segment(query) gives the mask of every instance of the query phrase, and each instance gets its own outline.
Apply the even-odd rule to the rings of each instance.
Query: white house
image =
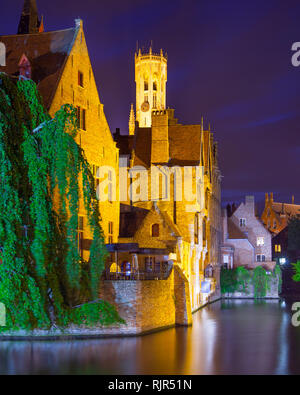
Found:
[[[260,219],[255,214],[255,203],[254,196],[246,196],[245,203],[241,203],[229,218],[225,209],[223,212],[223,234],[222,257],[222,261],[225,267],[230,268],[234,268],[240,266],[251,268],[261,265],[271,270],[274,268],[276,263],[272,261],[272,235],[264,226]]]

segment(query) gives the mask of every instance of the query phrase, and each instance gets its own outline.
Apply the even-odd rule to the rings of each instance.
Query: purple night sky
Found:
[[[300,203],[300,136],[300,67],[296,68],[291,65],[291,45],[300,40],[300,0],[213,0],[209,1],[195,0],[48,0],[37,0],[39,12],[44,15],[45,31],[74,27],[74,18],[79,17],[83,19],[90,54],[102,102],[112,131],[117,127],[127,131],[130,103],[135,101],[134,64],[134,54],[137,41],[147,49],[152,39],[155,52],[162,47],[168,54],[167,106],[175,108],[175,113],[181,123],[199,123],[203,114],[206,123],[211,122],[220,150],[220,165],[223,176],[223,201],[240,201],[245,194],[255,194],[257,200],[263,200],[265,192],[274,191],[275,200],[291,202],[291,194],[295,194],[295,203]],[[24,0],[13,0],[9,2],[1,0],[0,34],[15,34]]]

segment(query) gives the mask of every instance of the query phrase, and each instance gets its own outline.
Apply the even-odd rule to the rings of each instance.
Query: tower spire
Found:
[[[132,103],[131,106],[129,121],[129,135],[134,135],[135,129],[135,117],[133,105]]]
[[[41,21],[39,27],[39,33],[43,33],[44,31],[44,18],[42,14]]]
[[[24,3],[22,12],[18,28],[18,34],[32,34],[37,33],[39,32],[40,22],[38,17],[38,13],[37,9],[36,0],[24,0]]]

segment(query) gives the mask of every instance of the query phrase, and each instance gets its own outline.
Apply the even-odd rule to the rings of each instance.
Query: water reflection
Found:
[[[277,301],[265,301],[257,303],[247,301],[218,301],[195,314],[193,328],[177,328],[143,337],[133,338],[95,340],[60,342],[0,342],[0,374],[7,374],[281,374],[300,374],[300,327],[296,328],[291,325],[291,303],[284,304]]]

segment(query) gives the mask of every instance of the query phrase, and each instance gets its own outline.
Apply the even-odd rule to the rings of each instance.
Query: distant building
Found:
[[[280,233],[288,224],[288,220],[292,217],[298,214],[300,215],[300,205],[294,204],[294,196],[291,203],[284,203],[274,202],[273,193],[268,194],[266,192],[265,201],[265,207],[263,213],[261,217],[262,221],[267,229],[274,234]]]
[[[242,266],[253,269],[258,266],[263,266],[273,270],[275,264],[272,260],[272,234],[266,229],[261,221],[255,214],[255,202],[253,196],[246,196],[245,203],[241,203],[235,210],[229,218],[226,210],[223,211],[223,234],[222,257],[223,266],[230,269]]]

